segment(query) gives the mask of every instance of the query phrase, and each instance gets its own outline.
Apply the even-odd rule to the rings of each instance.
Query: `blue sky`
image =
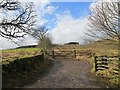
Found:
[[[57,12],[61,14],[63,14],[63,11],[68,10],[69,10],[71,14],[72,14],[74,18],[77,18],[81,16],[88,15],[89,13],[89,7],[91,3],[89,2],[55,2],[51,3],[52,5],[58,7],[56,6],[60,7],[56,10],[59,10]]]
[[[51,2],[50,4],[46,5],[46,7],[44,8],[51,6],[58,8],[51,14],[46,14],[45,13],[44,18],[48,20],[48,22],[46,23],[44,23],[44,25],[49,26],[52,28],[54,28],[56,24],[56,14],[62,15],[66,13],[70,13],[71,14],[73,18],[78,19],[76,18],[84,17],[88,15],[89,15],[90,11],[89,12],[89,8],[92,2]]]

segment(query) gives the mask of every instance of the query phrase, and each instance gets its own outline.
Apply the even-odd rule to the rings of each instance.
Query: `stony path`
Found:
[[[72,60],[67,58],[62,59],[60,58],[55,58],[57,59],[53,60],[54,65],[53,66],[48,72],[44,74],[42,78],[41,78],[35,83],[32,85],[28,85],[24,87],[27,88],[102,88],[107,86],[103,86],[105,85],[101,83],[97,81],[96,82],[95,76],[90,73],[91,65],[86,61],[81,60],[83,61]]]

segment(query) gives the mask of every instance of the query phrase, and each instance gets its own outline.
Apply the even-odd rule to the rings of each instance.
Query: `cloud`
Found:
[[[50,1],[48,0],[18,0],[21,2],[32,2],[39,3],[37,2],[47,3]]]
[[[55,2],[93,2],[97,1],[110,2],[118,2],[120,0],[35,0],[33,1],[35,2],[44,2],[48,1]],[[27,1],[32,1],[34,0],[19,0],[20,1],[29,2]]]
[[[31,36],[28,35],[28,36],[23,39],[18,41],[17,43],[21,45],[21,46],[30,45],[36,45],[37,44],[37,40]]]
[[[50,5],[51,6],[47,6],[43,11],[44,11],[44,14],[53,14],[53,12],[59,7],[57,7]]]
[[[17,45],[9,40],[6,39],[0,36],[0,50],[5,49],[13,48],[17,47]]]
[[[58,21],[57,21],[58,23],[56,27],[49,32],[51,35],[53,40],[53,44],[54,43],[62,44],[74,41],[82,43],[84,41],[83,39],[85,36],[86,29],[87,23],[87,17],[81,17],[77,19],[74,19],[70,13],[67,13],[63,15],[56,15]]]
[[[40,1],[38,2],[34,2],[34,8],[36,12],[37,16],[37,24],[38,26],[42,25],[40,26],[44,25],[44,24],[49,22],[50,21],[43,16],[47,15],[54,15],[52,14],[56,12],[55,11],[59,8],[56,6],[50,5],[52,4],[48,1],[46,2],[42,2]]]
[[[15,48],[19,46],[13,42],[12,41],[7,39],[0,36],[0,42],[1,40],[0,45],[0,50],[7,49]],[[32,36],[28,36],[23,39],[21,40],[16,41],[18,40],[15,41],[21,46],[30,45],[36,45],[37,43],[36,38],[35,40]]]

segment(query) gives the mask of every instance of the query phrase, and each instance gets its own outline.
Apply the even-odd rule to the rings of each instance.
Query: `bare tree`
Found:
[[[90,28],[88,33],[86,33],[90,36],[100,38],[104,36],[115,38],[118,40],[120,40],[120,22],[119,24],[120,20],[120,13],[119,9],[120,5],[120,2],[97,2],[91,9],[91,13],[88,19],[89,20],[89,24]]]
[[[34,33],[31,35],[38,40],[38,44],[40,48],[42,48],[45,52],[46,49],[50,49],[52,46],[52,42],[50,37],[48,33],[48,28],[47,30],[44,26],[40,26],[42,27],[38,27],[35,31],[34,29]]]
[[[34,29],[34,33],[31,35],[34,37],[38,40],[41,40],[47,35],[48,29],[47,29],[43,26],[38,27],[35,31]]]
[[[50,49],[52,47],[52,43],[50,37],[49,36],[45,36],[43,39],[38,41],[38,44],[41,49],[45,51],[48,49]]]
[[[31,3],[25,5],[27,6],[23,7],[22,6],[20,3],[20,2],[12,0],[3,0],[1,1],[0,2],[0,13],[2,13],[1,16],[2,14],[2,18],[0,20],[0,36],[4,37],[5,38],[11,39],[11,40],[15,38],[19,38],[23,37],[27,34],[31,34],[32,30],[34,30],[35,21],[35,17],[36,17],[35,13],[33,9],[33,4]],[[10,12],[11,13],[15,14],[13,16],[9,16]]]

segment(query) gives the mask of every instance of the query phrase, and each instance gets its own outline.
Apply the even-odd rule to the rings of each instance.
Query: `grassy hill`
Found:
[[[87,45],[83,46],[85,48],[89,48],[95,53],[97,54],[95,55],[118,55],[118,41],[111,40],[107,39],[99,41],[96,41]]]
[[[74,49],[82,51],[86,50],[90,50],[91,51],[97,55],[118,55],[118,41],[106,39],[104,40],[95,41],[93,42],[88,44],[80,45],[81,44],[77,45],[65,45],[57,47],[54,47],[54,49],[69,50]]]

